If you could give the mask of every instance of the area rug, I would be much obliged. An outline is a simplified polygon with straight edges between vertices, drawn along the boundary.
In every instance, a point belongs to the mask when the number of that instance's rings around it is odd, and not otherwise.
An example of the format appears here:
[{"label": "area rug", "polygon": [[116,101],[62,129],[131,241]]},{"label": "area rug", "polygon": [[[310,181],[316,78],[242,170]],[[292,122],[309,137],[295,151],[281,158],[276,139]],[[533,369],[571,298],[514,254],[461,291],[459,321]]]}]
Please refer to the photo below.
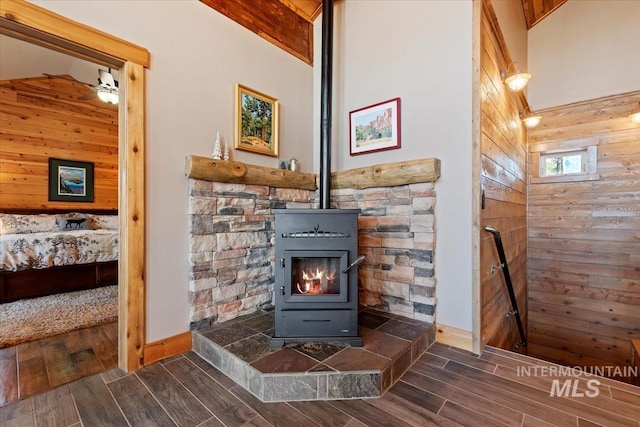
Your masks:
[{"label": "area rug", "polygon": [[118,304],[118,290],[117,285],[66,293],[30,299],[26,299],[0,305],[0,348],[7,347],[75,330],[112,322],[117,320]]}]

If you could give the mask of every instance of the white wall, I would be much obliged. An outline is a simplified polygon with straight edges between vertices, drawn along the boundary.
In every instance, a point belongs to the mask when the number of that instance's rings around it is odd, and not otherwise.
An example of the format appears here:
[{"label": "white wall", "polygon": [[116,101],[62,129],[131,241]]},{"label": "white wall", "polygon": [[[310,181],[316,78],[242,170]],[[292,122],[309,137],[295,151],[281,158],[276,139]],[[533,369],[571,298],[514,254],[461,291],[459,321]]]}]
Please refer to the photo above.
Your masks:
[{"label": "white wall", "polygon": [[492,5],[501,30],[509,51],[512,61],[517,62],[518,67],[524,71],[528,71],[528,57],[527,53],[528,47],[528,34],[524,12],[521,0],[491,0]]},{"label": "white wall", "polygon": [[534,110],[562,105],[640,89],[640,1],[618,0],[569,0],[529,31],[529,69],[533,77],[529,82],[528,101]]},{"label": "white wall", "polygon": [[[311,67],[196,0],[91,1],[39,0],[33,3],[146,48],[151,52],[151,69],[146,71],[147,139],[147,277],[147,342],[156,341],[188,330],[188,258],[187,179],[184,175],[185,155],[210,155],[218,128],[223,139],[233,142],[234,105],[234,86],[238,82],[279,99],[281,106],[281,158],[298,157],[305,171],[310,171],[312,135],[312,85],[313,73]],[[259,165],[276,166],[276,158],[236,150],[231,153],[232,159]]]},{"label": "white wall", "polygon": [[[471,235],[472,219],[471,195],[472,151],[471,119],[472,69],[472,1],[457,1],[370,0],[336,2],[334,16],[334,48],[333,171],[384,163],[437,156],[442,162],[442,175],[437,184],[435,271],[437,282],[437,322],[462,329],[472,331]],[[355,156],[349,155],[348,114],[352,110],[396,97],[401,97],[401,149]],[[321,26],[321,16],[315,23],[314,123],[314,171],[319,169],[319,97]]]}]

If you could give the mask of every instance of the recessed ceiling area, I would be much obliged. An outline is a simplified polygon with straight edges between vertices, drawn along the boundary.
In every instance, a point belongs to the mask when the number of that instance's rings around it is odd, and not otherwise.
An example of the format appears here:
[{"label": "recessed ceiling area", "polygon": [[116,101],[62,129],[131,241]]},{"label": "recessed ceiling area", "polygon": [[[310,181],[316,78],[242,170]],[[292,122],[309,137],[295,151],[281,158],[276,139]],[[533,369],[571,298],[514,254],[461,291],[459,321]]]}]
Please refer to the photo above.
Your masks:
[{"label": "recessed ceiling area", "polygon": [[[217,0],[199,0],[203,3],[309,64],[313,66],[313,22],[322,11],[322,0],[263,0],[241,1]],[[521,0],[523,11],[527,25],[527,30],[531,28],[568,0]]]},{"label": "recessed ceiling area", "polygon": [[[521,0],[524,13],[527,24],[527,28],[529,29],[539,22],[568,0]],[[283,4],[295,12],[304,19],[312,23],[320,13],[322,8],[322,0],[278,0]]]}]

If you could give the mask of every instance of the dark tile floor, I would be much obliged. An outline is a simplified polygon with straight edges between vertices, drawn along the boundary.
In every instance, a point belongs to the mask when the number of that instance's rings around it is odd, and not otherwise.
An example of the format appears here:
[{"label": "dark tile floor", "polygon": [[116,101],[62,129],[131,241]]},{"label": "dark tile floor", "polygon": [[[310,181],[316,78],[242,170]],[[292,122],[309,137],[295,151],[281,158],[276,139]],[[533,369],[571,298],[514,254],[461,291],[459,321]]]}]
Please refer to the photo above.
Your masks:
[{"label": "dark tile floor", "polygon": [[[130,374],[115,369],[77,381],[0,408],[0,425],[25,427],[42,426],[96,427],[131,426],[200,426],[255,427],[262,426],[303,427],[460,426],[566,427],[623,426],[640,427],[640,388],[604,378],[598,378],[597,396],[550,395],[555,377],[518,374],[519,370],[536,366],[558,366],[515,353],[488,347],[480,356],[435,343],[418,360],[381,398],[319,401],[263,403],[195,354],[191,352],[148,366]],[[588,391],[585,377],[572,377],[578,383],[578,392]]]},{"label": "dark tile floor", "polygon": [[0,349],[0,406],[46,391],[86,376],[110,369],[118,366],[118,329],[117,322],[77,330],[35,341]]},{"label": "dark tile floor", "polygon": [[269,338],[273,331],[273,312],[261,312],[216,325],[202,328],[194,332],[193,349],[199,355],[263,401],[323,400],[349,398],[379,397],[402,376],[435,339],[433,325],[395,315],[364,308],[359,314],[359,329],[365,345],[361,348],[351,347],[342,343],[292,343],[276,350],[269,348]]}]

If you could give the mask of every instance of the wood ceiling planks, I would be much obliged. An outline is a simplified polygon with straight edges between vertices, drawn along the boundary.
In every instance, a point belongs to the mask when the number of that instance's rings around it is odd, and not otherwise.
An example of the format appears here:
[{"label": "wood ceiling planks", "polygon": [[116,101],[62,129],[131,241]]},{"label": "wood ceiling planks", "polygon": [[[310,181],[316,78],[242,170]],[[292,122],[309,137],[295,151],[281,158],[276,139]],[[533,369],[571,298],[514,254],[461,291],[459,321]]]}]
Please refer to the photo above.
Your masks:
[{"label": "wood ceiling planks", "polygon": [[321,12],[322,8],[322,0],[280,0],[280,2],[284,4],[306,20],[311,23],[314,21]]},{"label": "wood ceiling planks", "polygon": [[567,1],[568,0],[522,0],[522,4],[527,25],[527,29],[531,29],[535,25]]},{"label": "wood ceiling planks", "polygon": [[[302,6],[311,6],[300,0],[287,0],[287,4],[278,0],[238,0],[234,1],[222,0],[199,0],[207,5],[248,29],[307,63],[313,65],[313,24],[303,16],[299,15],[296,11],[306,11],[310,8]],[[300,6],[294,11],[288,4]]]}]

